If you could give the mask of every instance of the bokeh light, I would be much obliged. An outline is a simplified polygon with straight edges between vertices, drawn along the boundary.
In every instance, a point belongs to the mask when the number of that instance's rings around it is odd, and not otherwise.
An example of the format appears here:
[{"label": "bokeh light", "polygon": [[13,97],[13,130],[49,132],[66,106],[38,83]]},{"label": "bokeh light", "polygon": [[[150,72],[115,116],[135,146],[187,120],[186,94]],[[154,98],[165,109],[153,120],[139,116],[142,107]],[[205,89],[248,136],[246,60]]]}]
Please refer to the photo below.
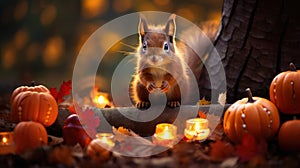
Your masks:
[{"label": "bokeh light", "polygon": [[[209,20],[219,20],[221,16],[221,11],[222,1],[216,0],[188,0],[182,1],[160,0],[56,0],[10,0],[0,2],[0,20],[1,24],[0,29],[0,93],[3,85],[8,85],[12,88],[19,84],[34,80],[40,83],[51,85],[59,85],[62,80],[67,80],[72,78],[72,72],[76,57],[82,46],[93,32],[101,26],[111,20],[129,13],[141,11],[160,11],[174,13],[190,20],[196,23],[200,23]],[[119,61],[127,55],[123,53],[132,53],[134,49],[126,47],[121,43],[116,43],[112,47],[103,60],[101,64],[107,71],[112,71]],[[97,83],[105,91],[109,90],[110,72],[106,73],[96,78],[101,78],[101,82]],[[119,34],[109,33],[102,40],[98,42],[99,47],[105,47],[107,40],[111,40],[118,39]],[[133,47],[137,47],[137,36],[133,36],[125,42]],[[54,79],[49,82],[50,77]]]}]

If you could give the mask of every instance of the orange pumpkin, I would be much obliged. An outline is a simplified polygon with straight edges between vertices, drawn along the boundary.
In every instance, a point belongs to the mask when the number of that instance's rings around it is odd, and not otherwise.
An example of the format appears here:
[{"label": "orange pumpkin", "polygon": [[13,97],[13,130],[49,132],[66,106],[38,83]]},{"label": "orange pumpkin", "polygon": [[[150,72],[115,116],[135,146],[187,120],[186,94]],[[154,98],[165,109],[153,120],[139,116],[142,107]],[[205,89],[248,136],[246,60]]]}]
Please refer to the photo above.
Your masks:
[{"label": "orange pumpkin", "polygon": [[252,94],[249,88],[246,90],[248,94],[248,98],[244,98],[238,101],[233,104],[226,110],[223,123],[224,129],[225,134],[234,142],[240,142],[243,134],[248,133],[252,134],[256,139],[269,139],[275,136],[280,124],[279,115],[278,111],[275,105],[270,101],[266,99],[258,97],[252,97]]},{"label": "orange pumpkin", "polygon": [[27,151],[27,150],[31,150],[41,146],[43,145],[47,145],[48,143],[48,136],[45,127],[41,124],[37,122],[29,121],[23,121],[19,123],[18,123],[14,129],[14,139],[16,147],[16,152],[17,154],[21,154]]},{"label": "orange pumpkin", "polygon": [[278,140],[280,148],[286,151],[296,152],[300,152],[300,131],[299,133],[300,127],[300,120],[291,120],[289,121],[285,121],[287,122],[283,123],[279,131],[278,136]]},{"label": "orange pumpkin", "polygon": [[289,114],[299,114],[300,112],[300,70],[296,70],[295,64],[291,63],[290,66],[290,70],[288,71],[283,72],[277,75],[273,80],[270,86],[270,99],[278,108],[282,113]]},{"label": "orange pumpkin", "polygon": [[99,163],[100,163],[104,161],[108,160],[111,155],[111,152],[108,150],[102,147],[101,142],[102,144],[101,140],[97,139],[95,139],[91,141],[88,146],[86,150],[87,155],[94,161],[92,162]]},{"label": "orange pumpkin", "polygon": [[50,92],[46,87],[42,85],[37,85],[39,86],[21,86],[14,90],[12,94],[11,101],[11,118],[12,122],[29,121],[34,121],[42,123],[44,126],[48,126],[52,125],[55,121],[57,117],[58,113],[58,106],[56,101],[50,93]]}]

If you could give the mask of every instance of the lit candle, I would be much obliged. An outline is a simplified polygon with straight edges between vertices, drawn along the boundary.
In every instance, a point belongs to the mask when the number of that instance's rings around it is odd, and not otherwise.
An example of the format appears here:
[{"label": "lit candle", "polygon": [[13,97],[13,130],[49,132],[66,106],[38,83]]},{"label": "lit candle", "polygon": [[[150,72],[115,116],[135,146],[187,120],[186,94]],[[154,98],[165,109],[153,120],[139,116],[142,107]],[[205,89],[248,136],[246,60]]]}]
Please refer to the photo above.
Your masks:
[{"label": "lit candle", "polygon": [[96,86],[95,85],[94,89],[91,90],[90,95],[92,99],[92,103],[98,107],[101,108],[103,108],[107,106],[111,106],[111,103],[108,97],[109,97],[109,94],[104,92],[100,92],[98,87]]},{"label": "lit candle", "polygon": [[114,135],[111,133],[97,133],[96,136],[99,141],[101,144],[101,146],[109,150],[110,149],[111,149],[115,146],[115,142]]},{"label": "lit candle", "polygon": [[192,119],[186,120],[186,127],[184,131],[184,134],[187,139],[191,140],[195,140],[200,141],[204,140],[208,137],[210,133],[210,129],[208,127],[208,121],[207,119],[199,118],[194,118]]},{"label": "lit candle", "polygon": [[1,155],[4,154],[14,153],[15,151],[15,145],[13,137],[13,133],[11,132],[0,132],[0,153]]},{"label": "lit candle", "polygon": [[160,123],[162,124],[157,124],[156,127],[155,133],[153,137],[153,143],[159,145],[170,147],[172,147],[174,144],[177,138],[177,127],[175,125],[166,123]]}]

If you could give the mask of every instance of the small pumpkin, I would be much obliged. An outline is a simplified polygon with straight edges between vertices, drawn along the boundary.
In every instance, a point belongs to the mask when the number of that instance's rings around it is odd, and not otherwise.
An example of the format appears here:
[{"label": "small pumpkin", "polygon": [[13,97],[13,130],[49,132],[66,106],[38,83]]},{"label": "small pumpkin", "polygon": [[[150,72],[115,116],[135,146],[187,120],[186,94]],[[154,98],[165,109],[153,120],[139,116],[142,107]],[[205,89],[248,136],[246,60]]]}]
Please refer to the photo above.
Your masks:
[{"label": "small pumpkin", "polygon": [[109,159],[111,155],[111,152],[108,150],[102,147],[101,142],[102,144],[101,140],[97,139],[95,139],[91,141],[88,146],[86,150],[87,155],[96,163],[100,163],[105,161]]},{"label": "small pumpkin", "polygon": [[14,139],[16,147],[16,152],[17,154],[21,154],[29,150],[31,150],[41,146],[49,144],[48,143],[48,137],[47,132],[44,126],[41,124],[37,122],[29,121],[21,121],[23,122],[19,122],[14,129]]},{"label": "small pumpkin", "polygon": [[278,137],[278,141],[280,148],[286,151],[295,152],[300,152],[300,131],[299,133],[300,127],[300,120],[296,120],[295,118],[295,120],[291,120],[284,122],[279,130]]},{"label": "small pumpkin", "polygon": [[280,124],[279,115],[278,111],[275,105],[270,101],[266,99],[259,97],[253,97],[250,89],[249,88],[245,90],[248,94],[248,98],[244,98],[236,102],[229,107],[226,111],[224,117],[223,125],[224,127],[224,131],[228,138],[234,142],[239,143],[241,139],[245,133],[249,133],[253,135],[257,140],[264,139],[270,139],[275,136]]},{"label": "small pumpkin", "polygon": [[280,112],[287,114],[299,114],[300,112],[300,70],[296,70],[295,64],[291,63],[290,64],[290,70],[288,71],[283,72],[277,75],[273,80],[270,86],[270,90],[269,92],[270,96],[270,100],[277,106]]},{"label": "small pumpkin", "polygon": [[58,113],[58,106],[56,101],[50,93],[50,92],[45,86],[41,85],[36,86],[32,85],[33,86],[21,86],[15,89],[11,97],[11,118],[12,122],[29,121],[34,121],[42,123],[45,127],[52,125],[55,121],[57,117]]},{"label": "small pumpkin", "polygon": [[87,134],[85,130],[82,126],[80,122],[79,118],[77,114],[72,114],[66,118],[64,122],[63,131],[63,137],[65,144],[73,146],[77,144],[78,143],[83,147],[85,147],[91,142],[92,138]]}]

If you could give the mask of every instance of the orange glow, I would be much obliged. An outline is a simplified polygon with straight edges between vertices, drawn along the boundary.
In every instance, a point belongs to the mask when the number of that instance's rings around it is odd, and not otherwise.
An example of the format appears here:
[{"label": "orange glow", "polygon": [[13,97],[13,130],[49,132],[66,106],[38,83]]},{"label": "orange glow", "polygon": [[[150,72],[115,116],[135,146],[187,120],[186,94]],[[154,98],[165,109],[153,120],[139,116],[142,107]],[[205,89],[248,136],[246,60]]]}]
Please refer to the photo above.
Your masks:
[{"label": "orange glow", "polygon": [[52,23],[56,17],[56,7],[53,5],[48,5],[42,12],[41,17],[40,15],[40,20],[43,25],[48,25]]},{"label": "orange glow", "polygon": [[169,4],[170,2],[170,0],[154,0],[154,3],[160,6],[165,6]]},{"label": "orange glow", "polygon": [[17,49],[21,49],[25,46],[29,39],[29,36],[27,31],[23,29],[19,30],[15,35],[14,40],[15,46]]},{"label": "orange glow", "polygon": [[43,60],[45,64],[45,65],[49,67],[54,66],[58,64],[62,55],[64,51],[64,42],[62,38],[60,37],[51,37],[47,42],[45,47],[43,56]]},{"label": "orange glow", "polygon": [[152,138],[154,144],[171,147],[173,146],[176,140],[177,136],[177,127],[175,125],[167,123],[161,123],[156,125],[156,128],[154,136]]},{"label": "orange glow", "polygon": [[186,127],[184,131],[184,134],[186,138],[192,140],[196,140],[201,141],[199,140],[204,140],[208,137],[210,133],[210,129],[208,127],[208,121],[207,119],[199,118],[194,118],[186,121]]},{"label": "orange glow", "polygon": [[16,53],[14,48],[10,45],[9,45],[5,47],[3,51],[2,60],[2,66],[4,69],[8,69],[12,68],[12,67],[16,62]]},{"label": "orange glow", "polygon": [[190,9],[190,8],[182,8],[178,10],[177,13],[179,15],[189,20],[189,21],[193,21],[192,22],[196,20],[195,13],[192,11],[195,11]]},{"label": "orange glow", "polygon": [[132,8],[132,0],[114,0],[113,3],[113,8],[116,12],[120,13],[125,12],[131,9],[129,8]]},{"label": "orange glow", "polygon": [[108,105],[109,106],[111,106],[111,104],[109,100],[108,95],[107,93],[101,92],[98,91],[98,87],[95,87],[91,92],[90,94],[92,98],[93,103],[98,107],[101,108],[103,108]]},{"label": "orange glow", "polygon": [[97,132],[96,137],[99,141],[99,142],[102,146],[110,149],[114,147],[115,145],[114,135],[111,133],[98,133]]},{"label": "orange glow", "polygon": [[5,144],[6,144],[8,140],[6,139],[8,138],[4,137],[2,139],[2,143]]},{"label": "orange glow", "polygon": [[87,18],[92,18],[99,15],[103,14],[107,9],[108,8],[108,4],[107,0],[82,0],[82,15]]},{"label": "orange glow", "polygon": [[23,0],[22,1],[18,3],[14,11],[14,17],[16,21],[17,19],[17,21],[22,19],[26,15],[28,8],[28,6],[27,1]]}]

